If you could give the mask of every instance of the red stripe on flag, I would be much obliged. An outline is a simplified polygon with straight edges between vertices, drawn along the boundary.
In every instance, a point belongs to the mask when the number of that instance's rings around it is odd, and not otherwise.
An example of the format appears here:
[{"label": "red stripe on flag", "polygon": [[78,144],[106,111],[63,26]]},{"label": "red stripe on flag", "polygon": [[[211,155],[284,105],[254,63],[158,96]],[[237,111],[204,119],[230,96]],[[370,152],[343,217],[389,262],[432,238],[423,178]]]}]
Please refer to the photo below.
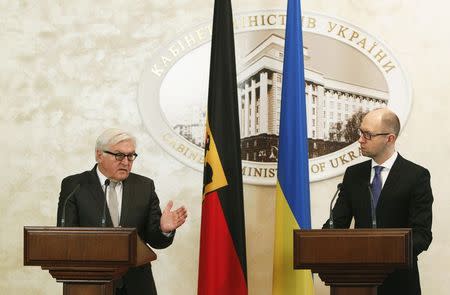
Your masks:
[{"label": "red stripe on flag", "polygon": [[247,288],[246,283],[239,259],[236,252],[222,209],[217,192],[212,192],[206,196],[203,202],[202,209],[199,267],[199,274],[198,295],[231,295],[241,295],[247,294]]}]

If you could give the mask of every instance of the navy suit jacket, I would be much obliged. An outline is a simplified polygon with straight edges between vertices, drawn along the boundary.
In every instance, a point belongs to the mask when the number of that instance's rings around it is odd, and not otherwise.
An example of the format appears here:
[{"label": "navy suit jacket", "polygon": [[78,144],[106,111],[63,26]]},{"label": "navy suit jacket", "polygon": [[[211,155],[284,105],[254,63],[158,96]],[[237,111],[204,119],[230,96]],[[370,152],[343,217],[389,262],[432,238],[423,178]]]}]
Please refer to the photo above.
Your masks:
[{"label": "navy suit jacket", "polygon": [[[141,239],[152,247],[159,249],[167,247],[173,242],[174,235],[167,237],[161,232],[160,225],[161,212],[153,181],[146,177],[132,173],[130,173],[128,178],[122,182],[123,186],[122,204],[120,222],[120,227],[135,227]],[[70,193],[80,184],[80,187],[72,197],[67,201],[65,213],[65,226],[74,227],[100,227],[102,218],[105,199],[103,190],[98,177],[95,166],[92,170],[64,178],[61,185],[61,189],[58,206],[57,223],[59,227],[61,224],[61,217],[65,200]],[[157,294],[150,264],[145,265],[131,269],[123,276],[122,281],[128,295],[151,294]],[[108,210],[106,210],[106,227],[112,227],[112,221]]]},{"label": "navy suit jacket", "polygon": [[[413,250],[413,268],[409,270],[398,270],[391,274],[378,289],[378,295],[403,294],[421,294],[419,275],[417,264],[417,257],[422,251],[427,250],[432,240],[432,209],[433,197],[430,182],[430,174],[427,169],[411,162],[398,155],[391,169],[382,189],[376,209],[377,228],[412,228]],[[371,201],[369,190],[369,186],[371,171],[371,160],[350,167],[346,170],[343,181],[343,186],[333,210],[335,228],[348,228],[353,217],[355,221],[355,228],[370,228],[372,224]],[[324,224],[324,228],[329,228],[329,220]]]}]

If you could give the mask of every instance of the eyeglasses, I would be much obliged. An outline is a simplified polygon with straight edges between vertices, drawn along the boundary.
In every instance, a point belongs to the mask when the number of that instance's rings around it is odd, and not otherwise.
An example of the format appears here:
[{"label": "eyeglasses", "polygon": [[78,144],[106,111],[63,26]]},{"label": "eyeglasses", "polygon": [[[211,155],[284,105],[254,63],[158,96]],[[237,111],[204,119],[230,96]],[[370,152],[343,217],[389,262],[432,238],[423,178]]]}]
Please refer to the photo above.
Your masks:
[{"label": "eyeglasses", "polygon": [[367,140],[371,140],[374,137],[382,135],[388,135],[391,133],[371,133],[367,131],[364,131],[360,129],[358,129],[358,134],[360,137],[363,136],[363,138]]},{"label": "eyeglasses", "polygon": [[108,151],[104,150],[103,152],[107,154],[113,155],[117,161],[122,161],[126,156],[129,161],[134,161],[138,155],[135,153],[128,154],[120,153],[115,153]]}]

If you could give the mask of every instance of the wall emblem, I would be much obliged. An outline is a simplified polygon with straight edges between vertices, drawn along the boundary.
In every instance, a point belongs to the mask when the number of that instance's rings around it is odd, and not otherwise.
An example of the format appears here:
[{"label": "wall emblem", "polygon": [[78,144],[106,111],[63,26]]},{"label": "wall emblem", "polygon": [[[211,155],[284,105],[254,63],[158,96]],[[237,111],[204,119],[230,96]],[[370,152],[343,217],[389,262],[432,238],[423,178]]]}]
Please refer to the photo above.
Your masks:
[{"label": "wall emblem", "polygon": [[[365,160],[359,150],[357,131],[362,115],[371,109],[387,106],[397,113],[403,126],[410,112],[411,100],[410,86],[400,65],[390,50],[382,41],[353,24],[336,18],[315,13],[305,12],[302,18],[305,65],[305,84],[308,130],[310,179],[315,182],[342,174],[348,166]],[[138,102],[143,122],[154,139],[170,154],[185,164],[199,171],[203,170],[205,127],[212,23],[203,23],[181,34],[155,54],[145,69],[139,87]],[[276,184],[278,149],[278,137],[286,12],[282,10],[269,10],[236,14],[234,18],[239,110],[243,175],[245,183],[267,185]]]}]

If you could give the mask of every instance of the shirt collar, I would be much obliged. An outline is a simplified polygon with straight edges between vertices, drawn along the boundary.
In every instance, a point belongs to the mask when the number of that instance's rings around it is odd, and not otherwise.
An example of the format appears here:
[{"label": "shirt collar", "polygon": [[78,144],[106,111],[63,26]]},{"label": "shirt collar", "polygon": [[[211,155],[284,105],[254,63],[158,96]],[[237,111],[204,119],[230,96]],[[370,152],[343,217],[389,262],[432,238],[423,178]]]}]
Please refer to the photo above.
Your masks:
[{"label": "shirt collar", "polygon": [[384,169],[390,170],[392,167],[394,163],[398,156],[398,152],[396,150],[391,157],[387,159],[384,163],[380,164],[376,163],[373,159],[371,162],[372,168],[376,166],[380,166],[384,167]]},{"label": "shirt collar", "polygon": [[[105,183],[105,182],[108,178],[104,175],[102,173],[99,169],[98,164],[96,170],[96,171],[100,182],[103,188]],[[117,183],[116,186],[120,186],[122,183],[121,181]]]}]

